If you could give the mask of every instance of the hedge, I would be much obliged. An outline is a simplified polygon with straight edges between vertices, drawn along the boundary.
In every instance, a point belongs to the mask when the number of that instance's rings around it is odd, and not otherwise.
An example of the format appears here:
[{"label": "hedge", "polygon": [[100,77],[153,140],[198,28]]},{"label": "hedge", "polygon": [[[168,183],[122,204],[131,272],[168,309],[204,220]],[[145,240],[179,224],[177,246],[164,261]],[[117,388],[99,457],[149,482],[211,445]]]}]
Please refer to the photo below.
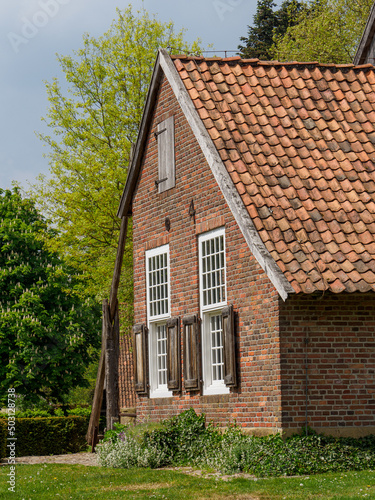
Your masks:
[{"label": "hedge", "polygon": [[[69,416],[64,417],[16,418],[15,425],[16,431],[15,435],[17,439],[16,444],[16,456],[33,456],[54,455],[70,453],[76,453],[86,449],[85,435],[87,431],[87,418],[82,416]],[[0,454],[3,453],[6,446],[6,420],[0,419]],[[4,427],[4,433],[1,432]]]},{"label": "hedge", "polygon": [[6,456],[6,447],[7,429],[7,423],[4,419],[0,419],[0,460],[4,459]]}]

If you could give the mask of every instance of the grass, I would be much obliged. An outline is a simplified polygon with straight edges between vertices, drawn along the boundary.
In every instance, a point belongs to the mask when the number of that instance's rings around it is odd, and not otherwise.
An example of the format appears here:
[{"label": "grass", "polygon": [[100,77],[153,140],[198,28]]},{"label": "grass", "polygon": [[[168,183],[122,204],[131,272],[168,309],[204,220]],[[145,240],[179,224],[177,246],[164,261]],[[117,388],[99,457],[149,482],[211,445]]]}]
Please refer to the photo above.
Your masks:
[{"label": "grass", "polygon": [[327,500],[375,499],[375,471],[346,472],[339,474],[324,474],[287,478],[258,479],[234,478],[228,481],[220,479],[189,475],[173,470],[130,469],[130,470],[57,464],[39,464],[35,465],[16,465],[16,493],[7,491],[9,466],[0,466],[0,500],[76,499],[98,499],[109,500],[121,498],[126,499],[153,499],[176,500],[202,499],[275,500],[308,500],[312,499]]}]

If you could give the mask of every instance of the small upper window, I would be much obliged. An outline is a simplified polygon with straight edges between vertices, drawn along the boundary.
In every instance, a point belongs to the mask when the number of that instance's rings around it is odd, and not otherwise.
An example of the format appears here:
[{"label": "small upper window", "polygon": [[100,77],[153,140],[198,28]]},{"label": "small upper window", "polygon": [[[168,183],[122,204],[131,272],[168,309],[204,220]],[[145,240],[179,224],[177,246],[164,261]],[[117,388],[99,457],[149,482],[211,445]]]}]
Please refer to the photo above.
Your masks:
[{"label": "small upper window", "polygon": [[203,310],[212,306],[222,305],[226,304],[225,281],[225,259],[224,234],[224,230],[217,230],[202,236],[200,239],[201,287],[201,305]]},{"label": "small upper window", "polygon": [[147,286],[148,296],[148,313],[151,320],[162,317],[169,317],[169,251],[168,246],[164,246],[147,252],[146,259]]},{"label": "small upper window", "polygon": [[157,182],[158,188],[158,192],[161,193],[174,187],[175,185],[175,156],[174,133],[174,118],[173,116],[158,124],[156,134],[158,149],[158,178]]}]

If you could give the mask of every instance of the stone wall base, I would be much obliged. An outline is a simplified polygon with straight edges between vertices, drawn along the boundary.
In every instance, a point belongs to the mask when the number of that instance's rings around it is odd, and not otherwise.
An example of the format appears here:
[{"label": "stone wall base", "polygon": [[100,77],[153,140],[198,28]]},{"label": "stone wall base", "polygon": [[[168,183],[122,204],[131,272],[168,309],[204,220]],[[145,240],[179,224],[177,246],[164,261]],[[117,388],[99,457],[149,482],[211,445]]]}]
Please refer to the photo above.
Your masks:
[{"label": "stone wall base", "polygon": [[134,425],[136,421],[136,408],[132,407],[134,408],[121,408],[120,412],[119,419],[120,424],[126,425],[129,424]]},{"label": "stone wall base", "polygon": [[[354,427],[352,426],[350,427],[309,427],[314,431],[319,434],[323,434],[328,436],[339,437],[349,437],[358,438],[373,434],[375,436],[375,426]],[[300,434],[302,429],[301,426],[297,428],[293,428],[283,429],[281,434],[285,437],[288,437],[294,434]]]}]

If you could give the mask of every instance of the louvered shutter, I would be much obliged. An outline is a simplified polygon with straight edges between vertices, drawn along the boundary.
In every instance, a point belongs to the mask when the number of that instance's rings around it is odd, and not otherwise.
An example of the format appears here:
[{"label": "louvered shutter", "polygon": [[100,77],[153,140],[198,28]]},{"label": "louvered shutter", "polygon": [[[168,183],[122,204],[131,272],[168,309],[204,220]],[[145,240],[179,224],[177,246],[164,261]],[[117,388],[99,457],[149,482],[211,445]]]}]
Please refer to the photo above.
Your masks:
[{"label": "louvered shutter", "polygon": [[167,321],[167,386],[169,390],[177,391],[181,390],[181,348],[180,325],[179,318],[174,318]]},{"label": "louvered shutter", "polygon": [[184,385],[186,390],[198,390],[200,387],[200,356],[199,343],[200,323],[196,315],[183,317],[183,330],[184,334],[183,338],[184,356]]},{"label": "louvered shutter", "polygon": [[234,324],[234,315],[233,306],[230,305],[223,308],[222,313],[223,346],[224,362],[224,383],[228,386],[237,386],[236,367],[235,337]]},{"label": "louvered shutter", "polygon": [[146,343],[146,334],[147,330],[145,324],[138,324],[133,326],[133,347],[134,367],[134,371],[135,391],[139,394],[148,394],[147,375],[147,366]]}]

